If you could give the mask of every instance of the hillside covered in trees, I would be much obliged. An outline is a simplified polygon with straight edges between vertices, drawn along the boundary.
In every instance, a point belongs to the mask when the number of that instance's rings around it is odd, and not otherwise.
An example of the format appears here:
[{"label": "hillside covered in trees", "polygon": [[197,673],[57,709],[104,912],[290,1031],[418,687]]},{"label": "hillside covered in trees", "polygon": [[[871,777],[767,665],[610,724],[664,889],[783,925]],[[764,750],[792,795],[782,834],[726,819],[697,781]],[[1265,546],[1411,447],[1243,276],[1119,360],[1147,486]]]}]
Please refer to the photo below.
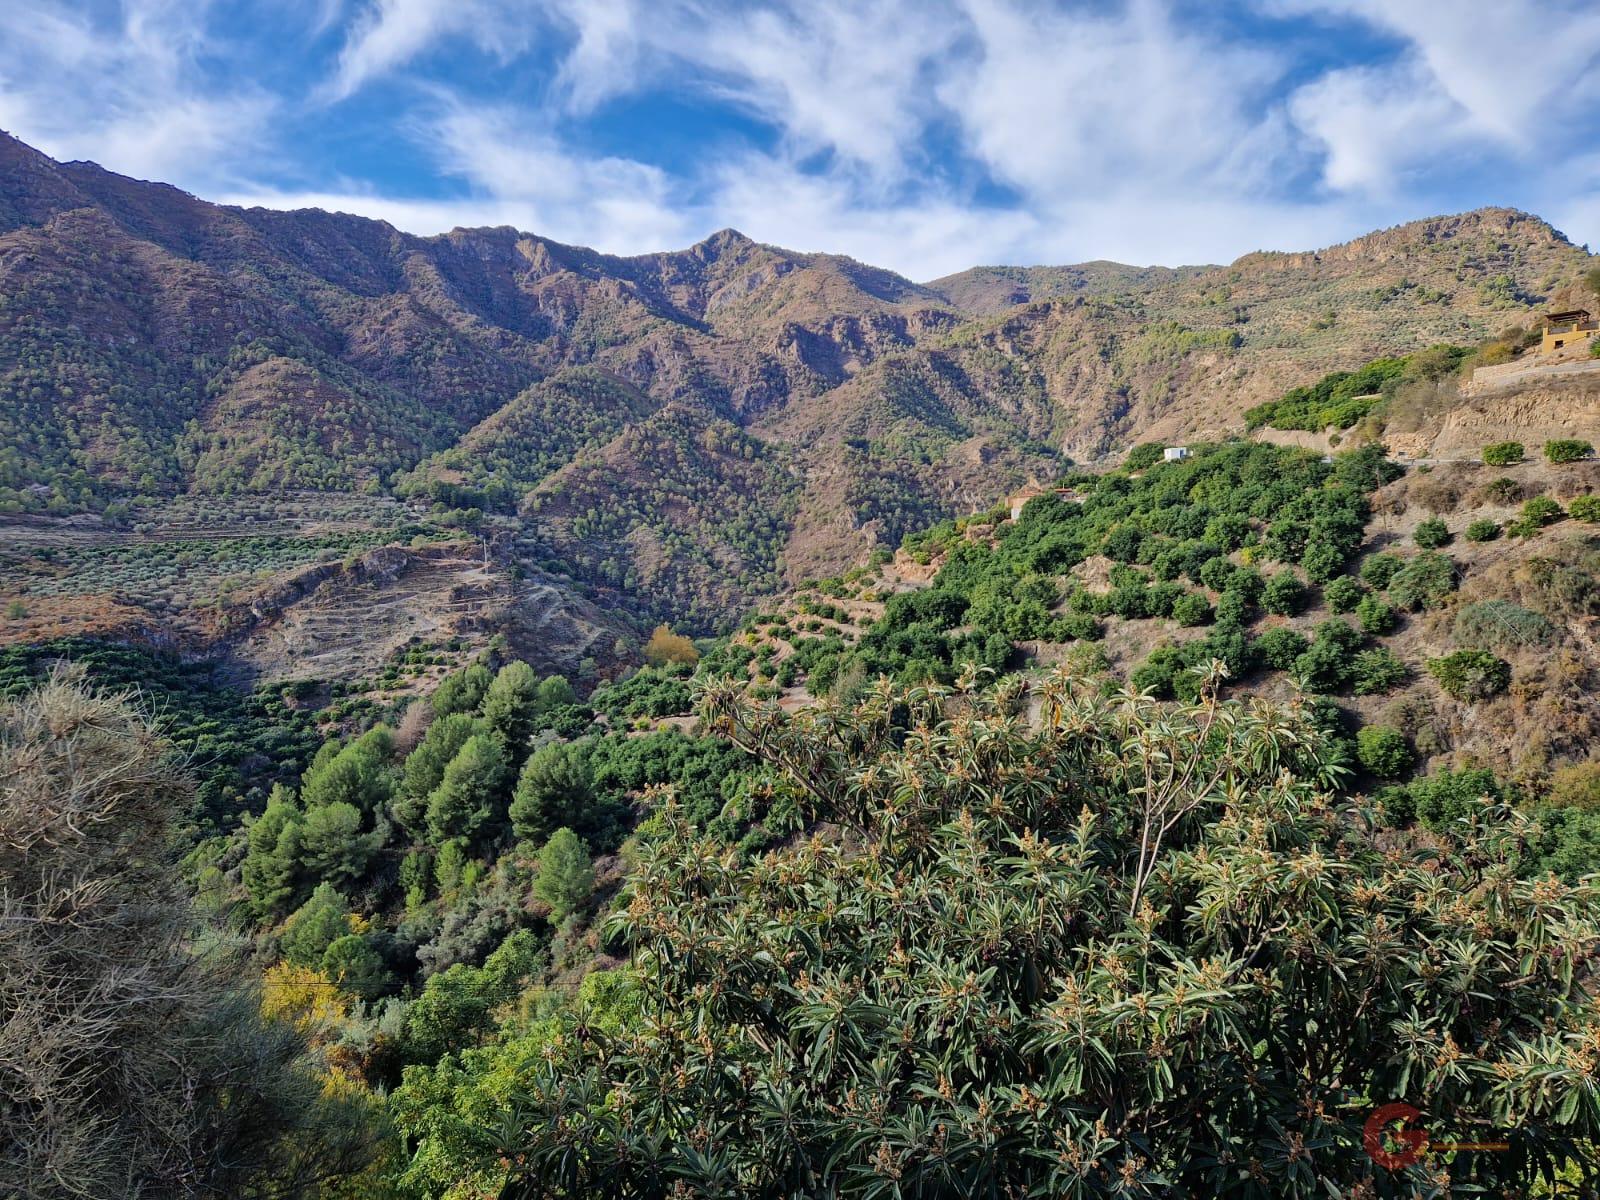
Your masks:
[{"label": "hillside covered in trees", "polygon": [[[489,520],[486,544],[505,571],[541,569],[644,621],[689,621],[698,633],[728,628],[756,598],[835,572],[933,522],[985,507],[1023,481],[1114,458],[1137,439],[1217,437],[1243,429],[1245,414],[1327,374],[1449,343],[1468,346],[1527,320],[1533,308],[1573,287],[1592,260],[1537,217],[1498,208],[1416,222],[1312,254],[1251,254],[1226,267],[987,269],[923,285],[837,255],[785,251],[725,230],[688,249],[621,259],[501,227],[414,238],[380,222],[337,214],[234,209],[82,163],[58,163],[0,134],[0,516],[104,514],[113,531],[157,523],[174,497],[197,503],[288,494],[400,498],[450,514],[459,528]],[[70,633],[101,624],[118,598],[109,591]]]},{"label": "hillside covered in trees", "polygon": [[[1370,791],[1316,703],[1226,698],[1223,661],[1201,662],[1183,701],[1161,701],[1068,666],[1015,675],[962,666],[949,683],[877,683],[795,713],[761,699],[714,658],[650,670],[579,702],[566,682],[513,662],[464,670],[389,722],[359,719],[330,740],[254,770],[271,795],[206,826],[161,831],[204,761],[181,756],[136,714],[142,698],[100,690],[132,665],[77,645],[88,674],[24,672],[1,716],[8,922],[0,930],[5,963],[0,1167],[38,1196],[82,1195],[79,1163],[123,1175],[127,1195],[593,1196],[969,1194],[1319,1196],[1331,1185],[1381,1197],[1505,1191],[1579,1195],[1596,1170],[1594,957],[1600,946],[1595,810],[1567,797],[1526,795],[1488,773],[1428,777],[1410,808]],[[1503,1141],[1497,1153],[1416,1156],[1370,1153],[1368,1117],[1395,1097],[1415,1105],[1435,1139]],[[47,1003],[51,972],[107,979],[103,1002],[123,1023]],[[111,951],[131,920],[160,922],[171,941],[121,940],[143,958],[132,976]],[[194,1029],[207,1049],[175,1071],[155,1051]],[[656,726],[646,712],[681,710],[698,692],[699,731]],[[258,733],[271,717],[224,714],[214,744]],[[73,1089],[42,1105],[34,1081],[47,1077]],[[123,1003],[139,987],[163,997],[159,1011]],[[128,1062],[83,1056],[104,1037]],[[246,1095],[229,1056],[252,1056]],[[80,887],[105,899],[68,913]],[[38,826],[49,810],[77,834]],[[168,1022],[152,1039],[130,1024]]]},{"label": "hillside covered in trees", "polygon": [[56,1197],[1059,1197],[1596,1196],[1600,1154],[1600,484],[1588,384],[1478,392],[1473,369],[1522,361],[1536,305],[1596,292],[1590,256],[1533,216],[1497,208],[1399,226],[1313,255],[1252,254],[1226,267],[981,268],[922,285],[838,256],[784,252],[726,230],[687,250],[620,259],[503,228],[418,238],[354,216],[231,209],[82,163],[58,164],[0,134],[0,1195]]},{"label": "hillside covered in trees", "polygon": [[[1168,462],[1141,446],[1119,472],[1066,476],[1020,512],[987,512],[909,536],[896,557],[824,582],[716,641],[656,632],[647,666],[604,683],[540,673],[498,648],[407,699],[266,688],[242,696],[196,663],[86,639],[10,650],[0,673],[16,735],[4,788],[26,821],[44,763],[70,763],[79,709],[97,730],[161,713],[130,791],[172,824],[150,866],[174,882],[166,921],[211,957],[159,969],[203,973],[234,1006],[239,1051],[277,1037],[269,1105],[315,1084],[332,1105],[311,1169],[283,1116],[266,1118],[238,1186],[395,1197],[962,1194],[1316,1196],[1332,1185],[1384,1197],[1527,1188],[1577,1196],[1597,1172],[1593,965],[1600,948],[1600,822],[1586,638],[1600,612],[1592,460],[1494,447],[1490,499],[1513,517],[1478,517],[1471,485],[1394,465],[1374,448],[1332,456],[1235,440]],[[1367,1118],[1395,1098],[1415,1106],[1438,1141],[1492,1132],[1504,1151],[1375,1159]],[[47,1196],[58,1112],[11,1102],[23,1119],[1,1155]],[[91,1101],[128,1120],[184,1083],[155,1074]],[[75,850],[29,834],[23,860],[47,889]],[[49,778],[88,805],[110,784],[56,766]],[[165,1180],[171,1151],[137,1142],[129,1168]],[[41,1022],[23,990],[10,999],[12,1019]],[[38,953],[30,933],[10,944],[17,963]],[[220,1194],[202,1177],[164,1194]]]}]

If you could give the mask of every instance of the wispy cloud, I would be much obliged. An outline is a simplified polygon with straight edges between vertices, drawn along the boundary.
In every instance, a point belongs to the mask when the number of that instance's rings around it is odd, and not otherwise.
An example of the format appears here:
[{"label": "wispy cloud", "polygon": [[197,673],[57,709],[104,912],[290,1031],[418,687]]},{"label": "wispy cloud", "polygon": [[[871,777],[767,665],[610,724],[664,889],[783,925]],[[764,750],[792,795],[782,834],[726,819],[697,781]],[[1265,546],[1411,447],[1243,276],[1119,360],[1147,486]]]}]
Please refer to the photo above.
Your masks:
[{"label": "wispy cloud", "polygon": [[0,5],[0,126],[24,134],[39,148],[57,157],[93,159],[112,169],[142,176],[166,177],[192,172],[196,163],[228,158],[230,147],[258,144],[278,102],[274,96],[241,79],[224,90],[204,85],[195,64],[209,48],[198,8],[149,0],[126,3],[111,21],[66,6],[55,10],[28,5]]},{"label": "wispy cloud", "polygon": [[338,58],[336,70],[318,94],[333,100],[345,98],[372,80],[407,66],[416,58],[451,38],[466,37],[480,48],[508,58],[528,48],[530,32],[518,5],[507,0],[378,0],[358,13]]},{"label": "wispy cloud", "polygon": [[[1546,210],[1579,239],[1600,233],[1600,179],[1592,153],[1600,133],[1600,11],[1584,0],[1461,0],[1445,22],[1425,7],[1372,0],[1255,0],[1247,12],[1159,0],[1087,5],[1021,0],[311,0],[270,10],[276,26],[301,29],[298,57],[286,62],[270,38],[251,42],[251,8],[132,0],[109,12],[87,0],[58,0],[41,8],[0,7],[0,123],[58,157],[93,157],[116,169],[270,205],[313,203],[376,215],[422,233],[462,224],[504,223],[622,253],[684,243],[726,224],[798,249],[836,249],[925,278],[977,261],[1118,257],[1141,262],[1225,259],[1250,249],[1313,246],[1433,211],[1501,201]],[[407,164],[388,168],[384,153],[345,158],[355,121]],[[663,132],[657,104],[696,123]]]}]

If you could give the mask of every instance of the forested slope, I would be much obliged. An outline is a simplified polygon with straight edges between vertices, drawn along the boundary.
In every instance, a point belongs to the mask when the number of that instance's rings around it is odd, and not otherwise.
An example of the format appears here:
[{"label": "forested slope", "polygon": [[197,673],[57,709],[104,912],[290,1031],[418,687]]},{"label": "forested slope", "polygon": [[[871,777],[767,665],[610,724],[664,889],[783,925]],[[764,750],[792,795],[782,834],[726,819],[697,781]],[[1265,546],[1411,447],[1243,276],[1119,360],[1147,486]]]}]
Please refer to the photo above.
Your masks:
[{"label": "forested slope", "polygon": [[[621,259],[504,228],[414,238],[380,222],[336,214],[232,209],[83,163],[58,164],[8,138],[0,146],[0,508],[9,511],[138,513],[177,494],[394,493],[516,516],[519,499],[542,488],[558,501],[552,511],[601,512],[621,487],[627,524],[590,546],[561,528],[527,530],[526,545],[650,620],[688,611],[703,629],[739,615],[733,594],[761,593],[842,568],[919,527],[984,506],[1028,478],[1120,452],[1137,439],[1213,437],[1242,428],[1244,411],[1332,370],[1445,342],[1475,345],[1580,278],[1590,258],[1539,219],[1503,208],[1420,221],[1310,254],[1251,254],[1226,267],[981,269],[925,286],[835,255],[781,251],[725,230],[686,250]],[[666,548],[703,534],[695,503],[663,507],[654,498],[681,487],[680,434],[634,433],[667,410],[697,431],[723,421],[785,466],[784,502],[737,457],[713,454],[698,465],[710,490],[767,510],[771,528],[718,546],[715,566]]]}]

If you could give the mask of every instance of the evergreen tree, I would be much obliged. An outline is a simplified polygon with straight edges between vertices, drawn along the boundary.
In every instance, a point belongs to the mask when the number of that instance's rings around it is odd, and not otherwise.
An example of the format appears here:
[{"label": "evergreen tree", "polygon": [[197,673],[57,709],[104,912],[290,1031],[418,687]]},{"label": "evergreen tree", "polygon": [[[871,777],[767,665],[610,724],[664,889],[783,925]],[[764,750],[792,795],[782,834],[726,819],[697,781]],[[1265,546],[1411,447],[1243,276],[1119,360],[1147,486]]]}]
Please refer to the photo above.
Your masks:
[{"label": "evergreen tree", "polygon": [[306,772],[302,782],[301,801],[308,811],[330,804],[341,803],[352,805],[363,813],[377,812],[388,800],[393,786],[391,766],[393,734],[386,726],[377,726],[324,760],[319,753],[319,760]]},{"label": "evergreen tree", "polygon": [[583,742],[547,744],[530,755],[519,777],[509,814],[516,837],[529,840],[543,840],[561,826],[579,823],[593,800],[593,772],[588,744]]},{"label": "evergreen tree", "polygon": [[485,722],[490,731],[500,738],[510,757],[519,759],[533,730],[540,705],[539,696],[540,684],[532,668],[522,660],[507,664],[497,673],[484,698],[482,708]]},{"label": "evergreen tree", "polygon": [[351,910],[348,901],[332,884],[324,882],[318,885],[304,904],[287,921],[279,943],[283,958],[294,965],[319,967],[328,946],[351,931],[349,920]]},{"label": "evergreen tree", "polygon": [[550,675],[540,682],[536,697],[539,709],[543,712],[555,708],[577,703],[577,697],[570,683],[561,675]]},{"label": "evergreen tree", "polygon": [[499,739],[481,732],[470,737],[448,764],[439,785],[429,796],[426,809],[426,824],[430,836],[437,845],[453,838],[473,839],[493,818],[506,780],[507,768],[506,756]]},{"label": "evergreen tree", "polygon": [[410,832],[423,830],[427,799],[442,780],[445,769],[468,739],[482,728],[481,720],[467,713],[452,713],[438,719],[430,726],[417,747],[407,756],[403,765],[403,783],[392,802],[392,811],[397,821]]},{"label": "evergreen tree", "polygon": [[436,716],[443,717],[451,714],[476,712],[482,701],[492,679],[492,675],[487,666],[477,662],[459,673],[448,676],[441,681],[433,696],[433,705]]},{"label": "evergreen tree", "polygon": [[381,829],[362,833],[363,816],[353,804],[336,802],[309,810],[300,825],[299,836],[300,861],[306,877],[342,885],[354,884],[364,877],[371,859],[382,846],[384,835]]},{"label": "evergreen tree", "polygon": [[[991,687],[879,689],[859,704],[794,713],[751,703],[736,684],[710,691],[707,722],[780,770],[806,798],[807,818],[836,830],[745,861],[667,809],[660,838],[645,844],[611,935],[627,940],[649,1019],[613,1034],[577,1011],[552,1035],[507,1051],[519,1092],[451,1139],[452,1176],[479,1174],[496,1196],[665,1195],[673,1189],[738,1197],[831,1196],[1292,1197],[1526,1194],[1531,1179],[1594,1178],[1599,1119],[1588,1062],[1600,1035],[1589,974],[1600,911],[1594,888],[1526,874],[1520,866],[1535,825],[1493,799],[1475,802],[1451,828],[1418,840],[1365,804],[1335,799],[1342,772],[1308,709],[1219,701],[1220,664],[1212,664],[1195,704],[1161,704],[1060,674],[1037,684],[1013,678]],[[1411,1101],[1437,1129],[1506,1129],[1504,1149],[1441,1161],[1424,1155],[1385,1167],[1362,1149],[1366,1123],[1388,1098]],[[462,1075],[451,1073],[448,1096],[462,1104]]]},{"label": "evergreen tree", "polygon": [[554,833],[541,851],[539,873],[534,884],[534,894],[550,905],[552,923],[559,923],[585,903],[592,893],[594,882],[593,866],[588,849],[571,828],[563,827]]},{"label": "evergreen tree", "polygon": [[381,956],[365,937],[353,933],[347,933],[331,941],[322,955],[320,965],[322,974],[346,991],[363,999],[371,999],[388,989],[393,982]]},{"label": "evergreen tree", "polygon": [[297,897],[300,874],[300,812],[294,792],[275,784],[264,812],[249,824],[246,855],[241,866],[241,877],[250,896],[250,905],[259,920],[288,911]]}]

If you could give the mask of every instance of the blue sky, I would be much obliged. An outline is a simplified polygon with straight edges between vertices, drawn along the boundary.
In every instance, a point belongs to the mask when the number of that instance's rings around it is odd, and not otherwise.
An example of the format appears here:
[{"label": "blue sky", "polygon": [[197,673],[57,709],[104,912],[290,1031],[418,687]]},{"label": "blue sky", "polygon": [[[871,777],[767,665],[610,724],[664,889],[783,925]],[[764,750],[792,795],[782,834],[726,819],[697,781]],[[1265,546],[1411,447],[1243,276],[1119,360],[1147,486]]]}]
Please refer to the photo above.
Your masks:
[{"label": "blue sky", "polygon": [[684,246],[725,225],[791,249],[840,251],[923,280],[978,263],[1057,263],[1107,257],[1141,264],[1226,261],[1254,249],[1307,249],[1426,215],[1502,203],[1540,213],[1577,242],[1600,243],[1600,5],[1588,0],[1257,0],[1251,3],[1036,3],[1029,0],[388,0],[129,0],[123,3],[0,3],[0,126],[59,159],[83,158],[226,202],[357,211],[423,234],[463,225],[504,224],[621,254]]}]

